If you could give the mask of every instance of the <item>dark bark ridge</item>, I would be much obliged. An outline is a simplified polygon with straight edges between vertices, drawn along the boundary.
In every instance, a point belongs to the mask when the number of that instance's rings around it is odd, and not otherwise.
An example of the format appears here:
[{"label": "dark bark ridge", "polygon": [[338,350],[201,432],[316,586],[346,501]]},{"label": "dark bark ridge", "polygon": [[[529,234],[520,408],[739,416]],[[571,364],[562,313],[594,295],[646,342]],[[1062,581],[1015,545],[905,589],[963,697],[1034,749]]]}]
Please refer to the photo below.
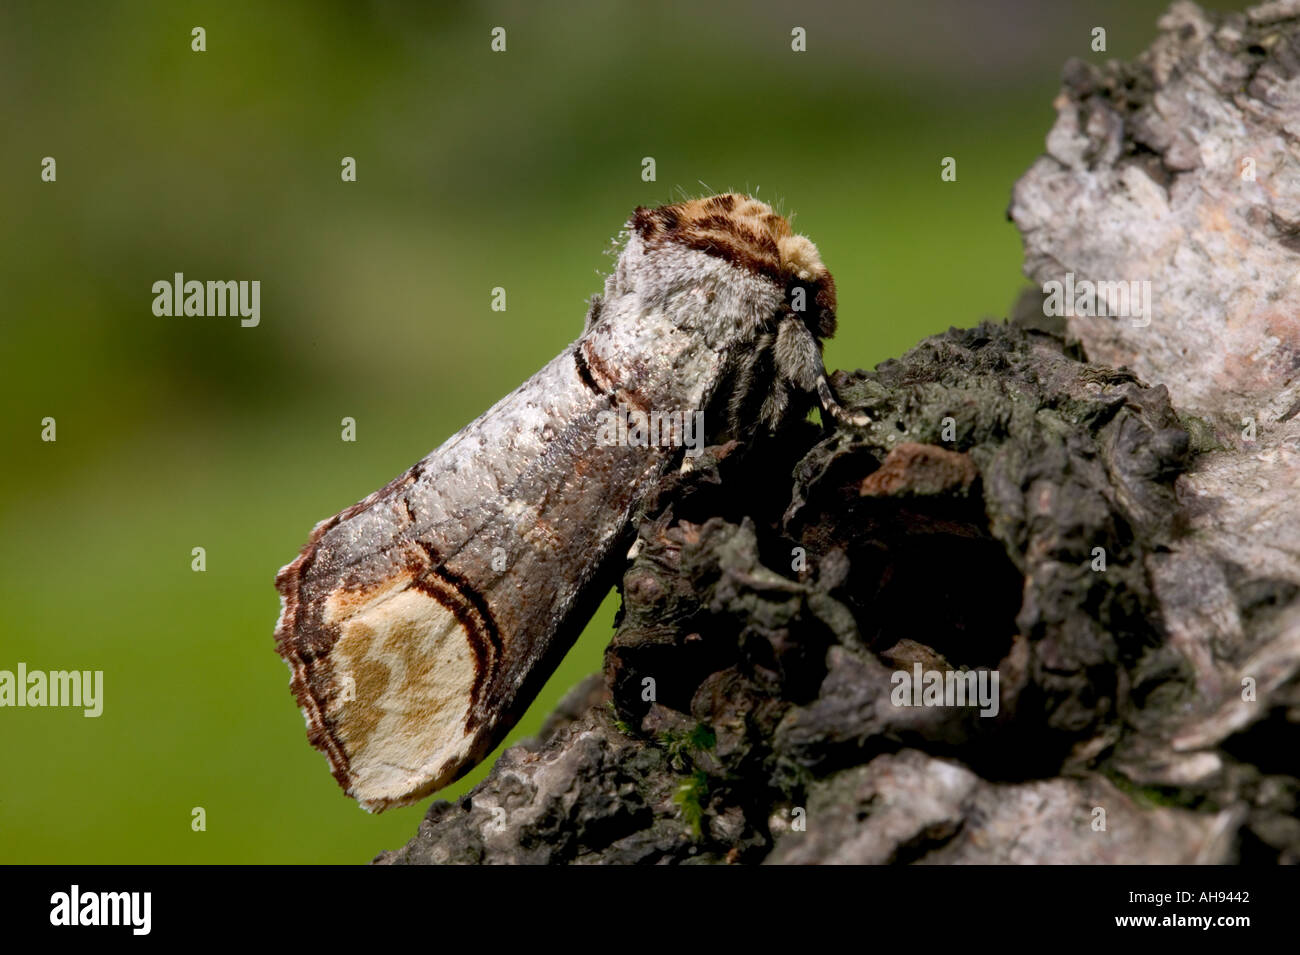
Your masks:
[{"label": "dark bark ridge", "polygon": [[[875,419],[864,433],[801,431],[757,466],[731,446],[711,449],[701,466],[668,481],[655,513],[641,521],[638,551],[622,582],[623,606],[604,675],[578,688],[538,741],[506,751],[486,781],[458,804],[435,803],[415,839],[384,862],[1058,861],[1063,853],[1081,861],[1217,859],[1230,850],[1226,827],[1241,828],[1240,807],[1208,791],[1141,786],[1116,767],[1126,740],[1181,709],[1193,687],[1190,669],[1165,640],[1143,562],[1180,533],[1174,482],[1190,459],[1189,440],[1162,387],[1146,388],[1130,374],[1079,362],[1058,338],[1038,331],[987,323],[932,338],[872,373],[836,376],[841,398]],[[990,718],[971,707],[900,707],[891,702],[891,675],[919,663],[927,670],[998,670],[999,715]],[[1107,829],[1093,830],[1096,808],[1106,810]],[[1105,570],[1094,570],[1096,546],[1105,549]]]}]

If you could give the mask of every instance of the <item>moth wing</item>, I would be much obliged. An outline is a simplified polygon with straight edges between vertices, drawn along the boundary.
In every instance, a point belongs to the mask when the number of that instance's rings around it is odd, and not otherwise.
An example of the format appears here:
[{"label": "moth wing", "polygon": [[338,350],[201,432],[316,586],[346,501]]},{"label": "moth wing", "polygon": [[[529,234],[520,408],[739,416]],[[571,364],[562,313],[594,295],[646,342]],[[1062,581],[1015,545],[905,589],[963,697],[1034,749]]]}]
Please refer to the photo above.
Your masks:
[{"label": "moth wing", "polygon": [[444,786],[481,758],[483,741],[466,724],[488,657],[486,616],[438,566],[437,551],[416,538],[405,494],[419,474],[414,471],[317,528],[299,558],[282,570],[276,580],[284,601],[276,644],[291,669],[291,687],[306,719],[310,741],[324,751],[340,784],[369,811],[409,803]]},{"label": "moth wing", "polygon": [[[292,690],[305,717],[310,742],[325,753],[339,785],[371,812],[414,802],[451,782],[481,760],[508,730],[573,638],[572,620],[583,615],[591,580],[625,527],[632,502],[656,477],[666,454],[654,449],[605,447],[595,440],[597,417],[610,403],[585,385],[571,352],[566,352],[388,486],[317,526],[298,558],[276,576],[283,601],[276,646],[290,667]],[[497,555],[509,555],[509,567],[499,567]]]}]

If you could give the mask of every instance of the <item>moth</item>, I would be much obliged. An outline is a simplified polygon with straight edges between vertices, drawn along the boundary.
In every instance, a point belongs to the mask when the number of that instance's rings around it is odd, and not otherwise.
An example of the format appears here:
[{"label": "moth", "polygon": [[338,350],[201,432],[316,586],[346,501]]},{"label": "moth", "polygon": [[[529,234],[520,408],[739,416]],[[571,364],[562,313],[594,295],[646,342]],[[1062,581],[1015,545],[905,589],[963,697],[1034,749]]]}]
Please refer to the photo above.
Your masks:
[{"label": "moth", "polygon": [[632,515],[666,473],[684,461],[680,443],[609,441],[608,415],[622,408],[639,422],[654,414],[703,421],[706,442],[749,441],[804,417],[817,400],[832,422],[862,424],[835,401],[824,371],[821,343],[836,330],[835,284],[813,243],[764,203],[737,193],[636,210],[620,235],[626,240],[602,293],[591,298],[581,337],[523,384],[383,488],[316,526],[299,556],[276,575],[282,608],[275,636],[312,744],[323,752],[338,783],[368,811],[409,804],[454,781],[486,756],[514,725],[593,613],[633,540]]}]

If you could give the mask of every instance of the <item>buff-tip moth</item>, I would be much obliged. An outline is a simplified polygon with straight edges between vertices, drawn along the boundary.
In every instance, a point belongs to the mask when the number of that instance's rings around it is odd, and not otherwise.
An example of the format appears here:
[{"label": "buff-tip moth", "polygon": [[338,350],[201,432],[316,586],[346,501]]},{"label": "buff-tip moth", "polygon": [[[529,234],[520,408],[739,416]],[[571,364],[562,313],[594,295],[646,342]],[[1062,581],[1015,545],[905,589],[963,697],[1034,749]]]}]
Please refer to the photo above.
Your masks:
[{"label": "buff-tip moth", "polygon": [[485,757],[512,727],[578,634],[604,593],[600,586],[626,557],[632,514],[667,472],[684,461],[681,444],[600,441],[602,416],[617,408],[700,417],[708,444],[750,439],[805,416],[814,400],[837,423],[864,423],[839,407],[827,383],[820,347],[836,326],[834,284],[813,243],[760,201],[734,193],[636,211],[627,224],[626,241],[602,294],[592,298],[581,337],[526,382],[382,489],[317,526],[299,556],[276,576],[283,605],[275,636],[313,745],[325,752],[338,783],[368,811],[408,804],[448,784]]}]

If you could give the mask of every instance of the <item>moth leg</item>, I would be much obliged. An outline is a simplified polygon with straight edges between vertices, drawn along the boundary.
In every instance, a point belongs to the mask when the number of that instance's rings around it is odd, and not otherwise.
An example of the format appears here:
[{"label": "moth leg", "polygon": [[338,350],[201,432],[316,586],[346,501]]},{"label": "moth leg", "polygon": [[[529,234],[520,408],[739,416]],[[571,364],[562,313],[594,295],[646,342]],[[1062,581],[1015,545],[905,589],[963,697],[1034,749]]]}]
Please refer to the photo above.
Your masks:
[{"label": "moth leg", "polygon": [[727,409],[729,433],[740,434],[744,432],[747,415],[746,410],[750,405],[754,390],[763,377],[760,367],[766,359],[773,344],[773,336],[769,334],[760,334],[742,357],[736,372],[735,386],[731,394]]},{"label": "moth leg", "polygon": [[852,427],[865,427],[871,423],[870,417],[860,413],[850,413],[839,404],[832,392],[827,379],[818,341],[802,320],[791,313],[780,322],[774,350],[774,358],[778,381],[774,388],[793,387],[807,393],[816,393],[824,413],[840,425]]},{"label": "moth leg", "polygon": [[789,389],[782,380],[774,381],[763,402],[761,413],[761,419],[773,427],[786,417],[790,407]]}]

